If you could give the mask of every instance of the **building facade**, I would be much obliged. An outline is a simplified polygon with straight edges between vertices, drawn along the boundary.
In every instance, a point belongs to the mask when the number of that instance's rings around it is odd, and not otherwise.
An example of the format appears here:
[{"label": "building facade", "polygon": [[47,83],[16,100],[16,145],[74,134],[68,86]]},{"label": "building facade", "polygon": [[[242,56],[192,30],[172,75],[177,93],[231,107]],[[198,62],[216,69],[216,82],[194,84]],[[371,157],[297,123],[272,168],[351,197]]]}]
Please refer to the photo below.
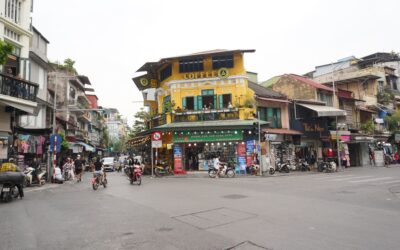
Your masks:
[{"label": "building facade", "polygon": [[[143,143],[150,143],[146,136],[156,130],[162,134],[162,143],[158,149],[157,162],[163,161],[174,167],[176,172],[187,170],[206,170],[210,165],[211,159],[217,156],[243,169],[253,156],[256,136],[251,132],[255,125],[256,107],[255,92],[249,87],[248,76],[244,66],[244,54],[254,52],[254,50],[215,50],[176,57],[164,58],[156,62],[145,63],[138,71],[147,73],[132,79],[138,88],[143,91],[144,102],[149,108],[151,118],[147,124],[147,130],[143,134],[143,138],[134,138]],[[147,147],[144,157],[146,163],[151,165],[150,156],[150,147]],[[260,120],[262,127],[269,123]]]}]

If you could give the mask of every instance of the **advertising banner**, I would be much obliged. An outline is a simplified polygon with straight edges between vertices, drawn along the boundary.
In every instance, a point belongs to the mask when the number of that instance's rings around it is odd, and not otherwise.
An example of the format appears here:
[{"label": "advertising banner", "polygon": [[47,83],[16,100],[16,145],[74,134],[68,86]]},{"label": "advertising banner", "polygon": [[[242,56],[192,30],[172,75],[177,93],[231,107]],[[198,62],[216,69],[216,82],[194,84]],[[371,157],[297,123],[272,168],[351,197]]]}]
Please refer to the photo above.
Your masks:
[{"label": "advertising banner", "polygon": [[173,138],[173,142],[175,143],[196,142],[229,141],[242,140],[243,138],[243,134],[241,130],[235,130],[221,131],[186,131],[178,132],[174,133]]}]

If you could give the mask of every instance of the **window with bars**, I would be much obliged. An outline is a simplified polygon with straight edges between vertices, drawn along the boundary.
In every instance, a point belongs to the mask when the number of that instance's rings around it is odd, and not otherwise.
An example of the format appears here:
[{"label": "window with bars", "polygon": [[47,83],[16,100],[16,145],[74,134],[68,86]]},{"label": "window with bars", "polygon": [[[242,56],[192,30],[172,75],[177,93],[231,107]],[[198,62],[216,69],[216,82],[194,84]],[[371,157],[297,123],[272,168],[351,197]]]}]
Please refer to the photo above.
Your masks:
[{"label": "window with bars", "polygon": [[13,22],[18,23],[20,22],[21,4],[22,3],[18,0],[6,0],[5,3],[5,16],[13,21]]},{"label": "window with bars", "polygon": [[225,56],[213,56],[212,58],[212,62],[213,68],[214,70],[222,68],[233,68],[234,66],[234,64],[233,55],[227,55]]},{"label": "window with bars", "polygon": [[279,108],[263,107],[259,107],[258,110],[260,113],[260,117],[259,119],[261,120],[270,122],[269,127],[272,128],[282,128],[281,117],[281,109]]},{"label": "window with bars", "polygon": [[179,60],[179,72],[182,73],[192,72],[203,71],[204,69],[203,58],[197,58],[193,59]]},{"label": "window with bars", "polygon": [[170,64],[160,71],[160,81],[162,81],[166,79],[172,75],[172,65]]}]

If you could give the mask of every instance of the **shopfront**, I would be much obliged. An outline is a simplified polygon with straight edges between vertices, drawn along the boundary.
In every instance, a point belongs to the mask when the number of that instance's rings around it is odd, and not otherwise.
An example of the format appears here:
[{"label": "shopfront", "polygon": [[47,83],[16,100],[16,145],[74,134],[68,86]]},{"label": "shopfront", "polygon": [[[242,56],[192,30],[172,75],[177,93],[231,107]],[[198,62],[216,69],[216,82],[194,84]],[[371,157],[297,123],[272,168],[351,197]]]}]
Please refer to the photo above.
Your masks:
[{"label": "shopfront", "polygon": [[256,142],[253,138],[249,137],[247,131],[240,129],[228,129],[224,130],[211,130],[187,131],[173,132],[174,161],[175,169],[181,167],[185,170],[202,170],[207,171],[212,164],[215,157],[220,157],[221,161],[233,164],[238,172],[243,170],[255,160],[256,154]]}]

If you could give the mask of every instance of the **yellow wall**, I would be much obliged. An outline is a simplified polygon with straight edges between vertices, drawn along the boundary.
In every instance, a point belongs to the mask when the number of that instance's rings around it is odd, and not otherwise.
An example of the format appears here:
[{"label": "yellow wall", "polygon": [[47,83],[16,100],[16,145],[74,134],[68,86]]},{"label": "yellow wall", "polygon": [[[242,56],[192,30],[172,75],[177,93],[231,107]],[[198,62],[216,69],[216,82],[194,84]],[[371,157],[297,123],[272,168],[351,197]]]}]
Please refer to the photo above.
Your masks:
[{"label": "yellow wall", "polygon": [[[229,74],[228,78],[224,79],[218,77],[218,70],[212,70],[212,57],[210,56],[203,59],[204,71],[202,72],[179,73],[179,59],[175,59],[171,61],[172,65],[172,75],[159,84],[160,88],[160,91],[158,95],[158,112],[162,114],[163,97],[170,95],[172,100],[175,104],[174,109],[178,107],[183,108],[182,101],[183,97],[200,96],[203,90],[213,89],[216,96],[224,94],[231,94],[232,105],[235,107],[244,106],[247,98],[254,99],[254,92],[248,88],[248,83],[246,77],[246,72],[244,66],[242,53],[234,54],[234,68],[228,68]],[[242,107],[240,110],[240,119],[248,119],[251,113],[255,112],[255,108],[249,109]],[[230,79],[231,76],[244,76],[239,79]],[[175,88],[171,88],[170,83],[176,81]],[[165,64],[165,66],[161,67],[159,72],[169,65],[170,64]],[[217,103],[219,103],[219,99],[217,99]]]}]

